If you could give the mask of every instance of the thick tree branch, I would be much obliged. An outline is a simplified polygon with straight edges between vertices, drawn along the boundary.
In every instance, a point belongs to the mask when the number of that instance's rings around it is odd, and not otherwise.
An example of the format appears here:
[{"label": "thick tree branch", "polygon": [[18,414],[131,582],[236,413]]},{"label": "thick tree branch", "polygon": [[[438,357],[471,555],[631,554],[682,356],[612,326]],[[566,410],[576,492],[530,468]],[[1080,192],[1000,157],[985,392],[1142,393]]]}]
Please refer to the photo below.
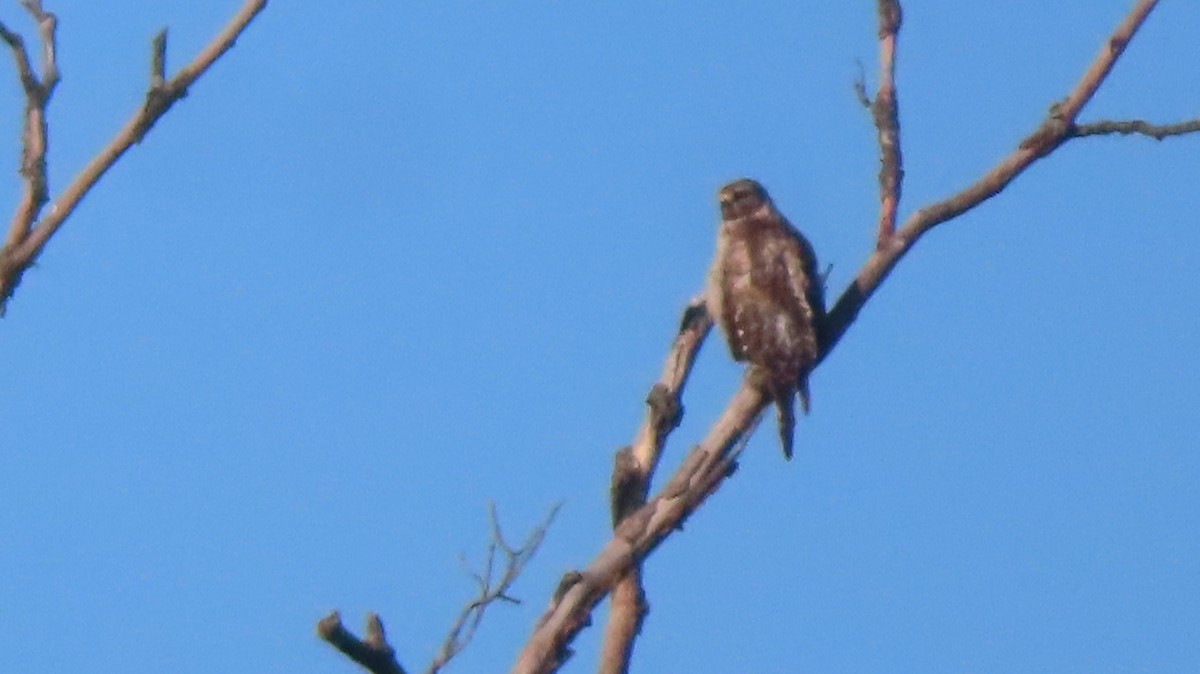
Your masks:
[{"label": "thick tree branch", "polygon": [[188,64],[169,80],[164,79],[166,32],[155,37],[152,58],[152,73],[145,101],[114,137],[85,167],[50,206],[47,212],[35,223],[46,201],[45,172],[46,126],[44,113],[58,75],[54,57],[54,15],[42,11],[39,0],[27,0],[24,4],[37,17],[42,36],[44,68],[40,82],[31,74],[20,38],[5,28],[1,36],[17,55],[19,74],[26,92],[26,113],[22,171],[28,186],[0,254],[0,315],[19,283],[22,275],[36,260],[48,242],[96,183],[132,145],[140,141],[149,130],[211,65],[234,45],[236,40],[267,4],[267,0],[248,0],[215,38]]},{"label": "thick tree branch", "polygon": [[[698,296],[684,309],[679,329],[666,358],[659,378],[648,393],[646,415],[629,449],[633,463],[632,476],[635,492],[639,491],[644,502],[648,485],[660,458],[667,436],[682,420],[683,410],[681,394],[704,340],[713,324],[704,306],[704,297]],[[629,509],[618,508],[614,504],[614,526]]]},{"label": "thick tree branch", "polygon": [[[705,310],[703,297],[697,297],[684,311],[679,330],[666,358],[661,375],[648,394],[646,416],[636,435],[632,445],[619,451],[616,458],[612,484],[612,512],[614,528],[618,527],[627,515],[643,505],[668,434],[679,425],[683,412],[680,395],[701,346],[713,323]],[[648,610],[640,566],[635,564],[619,582],[613,592],[598,670],[602,674],[624,674],[628,669],[634,643]]]},{"label": "thick tree branch", "polygon": [[523,674],[553,672],[570,657],[569,643],[577,633],[589,624],[591,610],[629,570],[651,553],[673,531],[680,528],[688,516],[731,474],[750,434],[756,426],[767,403],[759,388],[746,381],[704,439],[685,458],[682,464],[663,489],[647,503],[623,519],[614,536],[588,567],[581,571],[567,573],[511,672]]}]

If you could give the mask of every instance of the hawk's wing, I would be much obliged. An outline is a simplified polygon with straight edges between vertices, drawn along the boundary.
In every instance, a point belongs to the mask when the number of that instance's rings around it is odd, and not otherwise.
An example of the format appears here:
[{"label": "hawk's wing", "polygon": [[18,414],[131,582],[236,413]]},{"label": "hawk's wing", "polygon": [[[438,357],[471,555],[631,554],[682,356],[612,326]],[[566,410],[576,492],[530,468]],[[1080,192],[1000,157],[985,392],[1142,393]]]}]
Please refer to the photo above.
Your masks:
[{"label": "hawk's wing", "polygon": [[824,317],[823,289],[816,271],[817,262],[811,244],[781,216],[777,214],[768,225],[759,230],[760,239],[755,249],[759,256],[752,268],[752,286],[759,290],[764,302],[769,302],[773,308],[791,319],[795,330],[792,336],[798,340],[803,359],[810,362],[816,358],[819,346],[817,329]]}]

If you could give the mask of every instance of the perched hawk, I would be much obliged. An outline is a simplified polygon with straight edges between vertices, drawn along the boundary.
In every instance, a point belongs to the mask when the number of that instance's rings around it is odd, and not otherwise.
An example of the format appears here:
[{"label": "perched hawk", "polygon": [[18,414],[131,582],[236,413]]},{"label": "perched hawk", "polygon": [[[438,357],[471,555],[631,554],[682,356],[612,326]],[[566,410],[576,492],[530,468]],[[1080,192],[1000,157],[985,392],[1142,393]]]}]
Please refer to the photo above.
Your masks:
[{"label": "perched hawk", "polygon": [[744,178],[726,185],[718,191],[722,220],[706,291],[706,304],[712,317],[725,333],[734,359],[751,363],[754,378],[777,406],[780,436],[785,458],[792,458],[795,395],[799,394],[804,412],[809,412],[808,376],[818,357],[821,326],[825,316],[823,289],[812,245],[778,212],[764,188],[758,182]]}]

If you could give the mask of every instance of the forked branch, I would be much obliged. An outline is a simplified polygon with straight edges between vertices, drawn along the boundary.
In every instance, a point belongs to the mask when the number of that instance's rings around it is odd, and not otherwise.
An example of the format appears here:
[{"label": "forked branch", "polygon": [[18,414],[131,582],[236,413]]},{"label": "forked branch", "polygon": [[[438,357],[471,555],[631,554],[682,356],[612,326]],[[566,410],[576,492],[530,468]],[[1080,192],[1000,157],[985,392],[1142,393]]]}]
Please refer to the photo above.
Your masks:
[{"label": "forked branch", "polygon": [[396,659],[394,649],[387,641],[382,621],[376,613],[368,613],[365,623],[365,635],[363,639],[359,639],[347,630],[342,623],[339,612],[334,611],[318,622],[316,629],[318,635],[352,660],[373,674],[407,674]]},{"label": "forked branch", "polygon": [[[491,539],[485,556],[486,560],[480,572],[471,572],[478,588],[478,594],[462,608],[434,659],[426,669],[424,674],[436,674],[470,643],[482,621],[487,608],[498,601],[519,605],[520,601],[507,593],[539,548],[561,505],[553,506],[545,520],[531,531],[522,545],[515,548],[505,541],[494,504],[489,504],[489,516],[491,527]],[[497,552],[503,560],[499,575],[496,575]]]},{"label": "forked branch", "polygon": [[[618,528],[627,516],[645,503],[649,487],[658,464],[668,435],[680,423],[683,413],[681,394],[700,348],[713,324],[704,308],[704,298],[698,297],[691,302],[683,313],[679,330],[671,346],[659,379],[651,388],[646,400],[647,408],[646,415],[632,444],[617,453],[612,480],[611,503],[613,527]],[[598,670],[602,674],[623,674],[627,672],[635,641],[648,610],[640,566],[634,564],[613,590],[608,622],[605,631]]]},{"label": "forked branch", "polygon": [[[900,6],[897,0],[879,0],[882,85],[872,105],[881,147],[881,211],[876,248],[831,311],[823,334],[821,360],[828,355],[893,267],[926,231],[975,207],[1001,191],[1032,163],[1056,150],[1066,140],[1081,135],[1075,121],[1158,0],[1139,0],[1115,31],[1085,74],[1063,101],[1052,107],[1050,116],[1007,157],[965,189],[944,200],[920,208],[897,230],[893,228],[903,175],[899,139],[898,105],[894,89],[895,43],[900,24]],[[571,655],[570,642],[588,624],[594,606],[639,568],[643,560],[718,488],[736,467],[736,461],[768,402],[758,387],[748,380],[743,384],[703,441],[687,455],[677,472],[656,496],[630,512],[637,499],[619,499],[618,480],[614,480],[614,513],[618,522],[614,536],[585,569],[566,573],[511,671],[521,674],[543,674],[557,670]],[[638,486],[638,464],[631,449],[619,454],[617,476],[632,474],[631,483]],[[1182,134],[1189,124],[1166,127]],[[678,402],[679,390],[674,390],[672,400]]]},{"label": "forked branch", "polygon": [[[504,537],[494,505],[489,503],[490,539],[480,571],[469,571],[478,588],[477,595],[463,606],[433,660],[425,670],[425,674],[437,674],[470,643],[482,622],[486,609],[498,602],[520,604],[509,592],[513,585],[540,547],[560,507],[555,504],[542,523],[534,527],[520,546],[514,548]],[[368,613],[366,636],[360,640],[343,627],[339,612],[335,611],[318,622],[316,630],[321,638],[372,674],[405,674],[396,658],[395,649],[386,641],[381,620],[376,613]]]},{"label": "forked branch", "polygon": [[945,199],[917,209],[900,228],[870,255],[852,283],[841,295],[829,313],[825,329],[825,346],[822,357],[828,354],[856,318],[859,312],[899,261],[923,235],[936,226],[960,215],[996,195],[1037,160],[1049,154],[1075,135],[1076,121],[1081,111],[1111,71],[1117,60],[1159,0],[1139,0],[1104,44],[1099,54],[1076,85],[1061,102],[1051,106],[1050,113],[1036,131],[1022,141],[1016,149],[968,187]]},{"label": "forked branch", "polygon": [[208,70],[211,65],[231,48],[250,23],[267,6],[267,0],[247,0],[230,21],[198,55],[169,80],[165,76],[166,32],[161,32],[153,41],[150,81],[144,102],[113,138],[83,169],[43,213],[49,198],[46,167],[47,137],[46,109],[59,78],[56,60],[56,17],[44,10],[40,0],[24,0],[23,4],[37,22],[42,46],[43,63],[40,76],[33,72],[21,37],[0,23],[0,36],[13,52],[26,99],[22,138],[21,174],[26,187],[0,251],[0,311],[2,315],[23,274],[37,259],[50,239],[99,180],[133,144],[138,143],[173,104],[185,96],[191,84]]}]

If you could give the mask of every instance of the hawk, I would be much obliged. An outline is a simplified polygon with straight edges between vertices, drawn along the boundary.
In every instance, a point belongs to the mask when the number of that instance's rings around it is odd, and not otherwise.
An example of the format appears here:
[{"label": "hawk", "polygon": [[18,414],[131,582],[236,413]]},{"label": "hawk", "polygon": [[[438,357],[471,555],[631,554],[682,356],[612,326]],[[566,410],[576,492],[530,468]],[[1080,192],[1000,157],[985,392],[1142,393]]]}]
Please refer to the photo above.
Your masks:
[{"label": "hawk", "polygon": [[722,218],[714,260],[709,274],[705,297],[709,313],[725,334],[734,360],[751,364],[752,377],[776,406],[783,453],[786,459],[792,458],[795,396],[799,395],[803,411],[808,414],[810,402],[807,378],[819,355],[821,328],[825,317],[824,292],[813,247],[775,207],[765,189],[755,180],[740,179],[722,187],[718,193]]}]

